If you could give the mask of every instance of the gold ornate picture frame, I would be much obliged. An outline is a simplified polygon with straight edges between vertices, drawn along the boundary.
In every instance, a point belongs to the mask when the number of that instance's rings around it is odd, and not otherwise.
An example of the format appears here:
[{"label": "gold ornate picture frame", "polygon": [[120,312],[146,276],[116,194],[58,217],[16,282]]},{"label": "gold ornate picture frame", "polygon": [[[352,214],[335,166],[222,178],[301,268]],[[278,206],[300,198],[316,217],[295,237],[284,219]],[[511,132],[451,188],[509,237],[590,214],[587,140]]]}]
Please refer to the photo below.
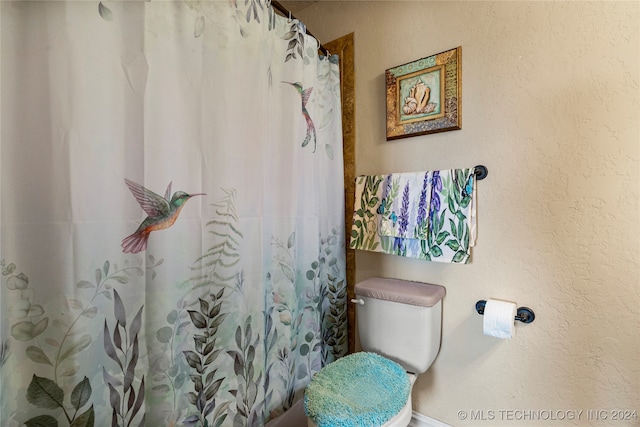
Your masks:
[{"label": "gold ornate picture frame", "polygon": [[461,129],[461,46],[456,48],[386,70],[385,75],[386,81],[387,113],[386,139],[390,140],[445,131]]}]

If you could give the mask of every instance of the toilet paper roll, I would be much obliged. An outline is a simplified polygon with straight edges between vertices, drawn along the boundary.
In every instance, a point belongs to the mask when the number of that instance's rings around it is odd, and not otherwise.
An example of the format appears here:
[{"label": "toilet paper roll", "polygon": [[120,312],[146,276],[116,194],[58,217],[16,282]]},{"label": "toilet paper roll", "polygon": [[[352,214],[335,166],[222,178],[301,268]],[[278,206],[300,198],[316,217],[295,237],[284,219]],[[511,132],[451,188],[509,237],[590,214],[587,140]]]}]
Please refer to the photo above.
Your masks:
[{"label": "toilet paper roll", "polygon": [[510,339],[515,333],[515,328],[514,321],[517,311],[517,307],[515,303],[489,299],[486,303],[484,310],[483,321],[483,331],[485,335],[491,336],[503,339]]}]

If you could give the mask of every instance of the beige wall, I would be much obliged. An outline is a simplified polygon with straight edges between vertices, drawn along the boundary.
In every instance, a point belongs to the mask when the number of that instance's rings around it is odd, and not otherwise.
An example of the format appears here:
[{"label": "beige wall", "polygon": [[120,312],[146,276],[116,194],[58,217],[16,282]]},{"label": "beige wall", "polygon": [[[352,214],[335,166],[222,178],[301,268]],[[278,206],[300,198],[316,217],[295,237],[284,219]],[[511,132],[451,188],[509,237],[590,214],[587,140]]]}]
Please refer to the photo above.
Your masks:
[{"label": "beige wall", "polygon": [[[640,2],[423,2],[323,1],[297,13],[315,35],[325,42],[355,31],[356,103],[356,174],[370,174],[487,165],[489,177],[479,183],[479,234],[471,265],[444,265],[364,252],[357,253],[357,280],[376,275],[437,283],[446,287],[441,352],[430,370],[419,377],[413,396],[414,410],[452,425],[552,425],[550,421],[508,420],[526,415],[515,410],[584,410],[578,421],[553,421],[553,425],[596,425],[587,410],[638,410],[638,420],[625,423],[613,421],[612,425],[640,425],[640,149],[639,44]],[[385,137],[385,69],[462,45],[462,130],[386,142]],[[538,317],[532,325],[518,325],[517,336],[509,342],[482,335],[482,318],[473,311],[476,300],[488,298],[507,299],[532,308]],[[457,411],[484,411],[485,420],[461,420]],[[575,416],[562,411],[553,416]]]}]

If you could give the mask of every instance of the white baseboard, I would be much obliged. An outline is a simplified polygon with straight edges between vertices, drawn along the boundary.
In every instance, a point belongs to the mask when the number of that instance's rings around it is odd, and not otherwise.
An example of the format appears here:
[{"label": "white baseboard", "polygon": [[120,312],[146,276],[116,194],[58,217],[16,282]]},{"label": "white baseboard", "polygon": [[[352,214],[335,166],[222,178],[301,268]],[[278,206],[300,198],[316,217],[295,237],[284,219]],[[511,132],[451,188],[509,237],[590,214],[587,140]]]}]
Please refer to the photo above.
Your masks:
[{"label": "white baseboard", "polygon": [[437,420],[414,411],[412,414],[412,418],[408,426],[409,427],[453,427],[449,425]]}]

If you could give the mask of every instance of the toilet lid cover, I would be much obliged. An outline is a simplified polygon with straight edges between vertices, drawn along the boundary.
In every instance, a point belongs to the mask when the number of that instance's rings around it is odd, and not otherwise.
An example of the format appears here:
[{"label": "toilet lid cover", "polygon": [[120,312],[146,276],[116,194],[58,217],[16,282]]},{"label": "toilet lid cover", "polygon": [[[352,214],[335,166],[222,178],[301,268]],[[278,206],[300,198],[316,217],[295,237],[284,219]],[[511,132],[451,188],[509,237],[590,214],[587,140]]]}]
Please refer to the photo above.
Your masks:
[{"label": "toilet lid cover", "polygon": [[304,400],[305,412],[319,427],[369,427],[380,426],[395,416],[405,405],[409,397],[411,386],[408,375],[399,364],[374,353],[358,352],[342,358],[328,365],[317,373],[305,390]]}]

